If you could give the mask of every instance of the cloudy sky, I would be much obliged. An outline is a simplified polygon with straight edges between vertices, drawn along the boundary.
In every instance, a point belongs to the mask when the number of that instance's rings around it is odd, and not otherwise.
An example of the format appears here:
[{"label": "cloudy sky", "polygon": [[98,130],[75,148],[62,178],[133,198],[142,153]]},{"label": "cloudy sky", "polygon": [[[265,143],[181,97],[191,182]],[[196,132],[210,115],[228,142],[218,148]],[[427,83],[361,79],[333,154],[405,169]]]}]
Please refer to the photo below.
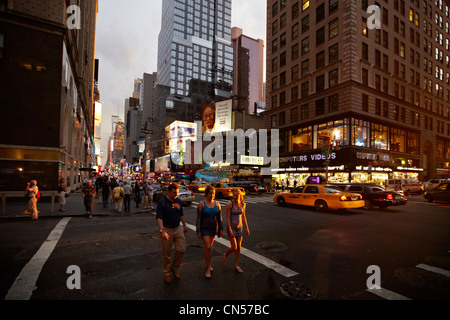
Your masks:
[{"label": "cloudy sky", "polygon": [[[119,115],[123,119],[124,102],[132,93],[135,78],[142,78],[143,73],[152,73],[157,71],[157,50],[158,36],[161,26],[161,14],[162,0],[99,0],[99,10],[97,18],[96,43],[96,58],[100,60],[99,79],[99,88],[103,104],[102,115],[102,151],[106,154],[106,148],[107,140],[111,133],[111,115]],[[265,41],[266,35],[265,25],[266,17],[266,0],[232,0],[232,27],[242,27],[244,34],[255,39],[261,38]]]}]

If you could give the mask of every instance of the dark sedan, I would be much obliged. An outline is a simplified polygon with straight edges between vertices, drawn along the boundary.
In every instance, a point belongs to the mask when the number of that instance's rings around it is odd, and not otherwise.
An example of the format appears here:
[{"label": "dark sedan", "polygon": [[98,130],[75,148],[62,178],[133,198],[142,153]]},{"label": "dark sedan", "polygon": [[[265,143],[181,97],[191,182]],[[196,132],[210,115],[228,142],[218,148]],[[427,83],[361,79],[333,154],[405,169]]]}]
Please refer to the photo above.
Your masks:
[{"label": "dark sedan", "polygon": [[433,202],[434,200],[439,201],[450,202],[450,182],[445,182],[440,184],[432,190],[428,191],[428,198],[427,198],[429,202]]},{"label": "dark sedan", "polygon": [[350,183],[346,184],[333,184],[343,191],[361,194],[363,199],[365,203],[364,209],[371,209],[375,206],[382,208],[386,208],[390,206],[395,206],[406,205],[407,201],[406,197],[402,194],[397,192],[386,191],[381,187],[374,184],[364,183]]},{"label": "dark sedan", "polygon": [[245,181],[244,182],[240,181],[237,181],[233,182],[236,186],[241,187],[245,189],[246,194],[252,193],[256,193],[260,194],[266,192],[267,192],[267,187],[264,186],[255,182],[251,182]]}]

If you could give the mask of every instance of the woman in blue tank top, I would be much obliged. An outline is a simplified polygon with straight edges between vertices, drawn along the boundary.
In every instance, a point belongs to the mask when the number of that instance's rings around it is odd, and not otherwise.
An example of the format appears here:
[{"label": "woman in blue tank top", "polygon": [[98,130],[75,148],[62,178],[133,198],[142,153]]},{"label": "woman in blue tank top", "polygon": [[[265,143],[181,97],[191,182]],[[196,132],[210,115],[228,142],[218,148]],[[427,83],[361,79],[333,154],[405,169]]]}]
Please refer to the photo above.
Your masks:
[{"label": "woman in blue tank top", "polygon": [[211,265],[212,247],[216,233],[220,237],[222,236],[223,228],[222,216],[221,211],[221,207],[219,202],[214,201],[215,195],[215,190],[213,186],[208,186],[205,191],[205,195],[206,199],[198,204],[197,210],[196,231],[198,238],[203,240],[205,247],[205,262],[206,266],[205,277],[210,280],[212,269]]}]

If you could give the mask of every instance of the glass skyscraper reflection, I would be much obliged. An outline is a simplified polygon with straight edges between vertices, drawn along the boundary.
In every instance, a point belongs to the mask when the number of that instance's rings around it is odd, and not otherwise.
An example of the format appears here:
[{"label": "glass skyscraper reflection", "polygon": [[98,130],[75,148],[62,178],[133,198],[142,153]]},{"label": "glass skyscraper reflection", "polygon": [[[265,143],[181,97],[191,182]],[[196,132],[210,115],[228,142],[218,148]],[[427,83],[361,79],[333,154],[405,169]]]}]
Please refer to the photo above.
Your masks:
[{"label": "glass skyscraper reflection", "polygon": [[162,23],[158,41],[158,85],[170,87],[170,95],[188,96],[190,91],[190,83],[192,79],[213,84],[215,89],[223,85],[232,86],[233,54],[231,39],[231,0],[163,0],[162,7]]}]

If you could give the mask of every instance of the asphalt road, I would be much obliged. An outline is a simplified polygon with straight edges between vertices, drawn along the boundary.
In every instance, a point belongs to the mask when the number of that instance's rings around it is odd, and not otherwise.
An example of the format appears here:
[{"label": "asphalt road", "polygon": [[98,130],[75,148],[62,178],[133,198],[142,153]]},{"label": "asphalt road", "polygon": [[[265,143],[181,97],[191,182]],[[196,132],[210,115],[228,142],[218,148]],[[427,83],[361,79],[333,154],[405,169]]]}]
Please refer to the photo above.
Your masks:
[{"label": "asphalt road", "polygon": [[[180,272],[182,279],[176,279],[169,285],[163,282],[157,224],[153,212],[138,212],[127,215],[109,214],[87,219],[81,216],[43,218],[36,221],[21,219],[0,219],[0,295],[5,299],[56,300],[163,300],[233,301],[254,301],[337,300],[397,300],[401,299],[424,300],[450,300],[450,206],[442,203],[427,204],[420,196],[410,197],[408,205],[384,210],[349,210],[344,213],[320,213],[305,207],[278,207],[268,195],[247,195],[248,217],[251,234],[243,240],[244,251],[239,262],[244,274],[238,274],[232,270],[232,255],[226,265],[222,265],[222,256],[229,246],[228,238],[218,239],[214,242],[212,264],[214,268],[211,281],[204,278],[203,244],[191,229],[187,234],[187,249]],[[195,225],[196,210],[194,205],[184,208],[186,220],[191,226]],[[368,282],[379,284],[381,289],[368,290]],[[379,272],[367,271],[375,266]],[[27,289],[30,294],[21,296]],[[197,201],[204,197],[197,195]]]}]

